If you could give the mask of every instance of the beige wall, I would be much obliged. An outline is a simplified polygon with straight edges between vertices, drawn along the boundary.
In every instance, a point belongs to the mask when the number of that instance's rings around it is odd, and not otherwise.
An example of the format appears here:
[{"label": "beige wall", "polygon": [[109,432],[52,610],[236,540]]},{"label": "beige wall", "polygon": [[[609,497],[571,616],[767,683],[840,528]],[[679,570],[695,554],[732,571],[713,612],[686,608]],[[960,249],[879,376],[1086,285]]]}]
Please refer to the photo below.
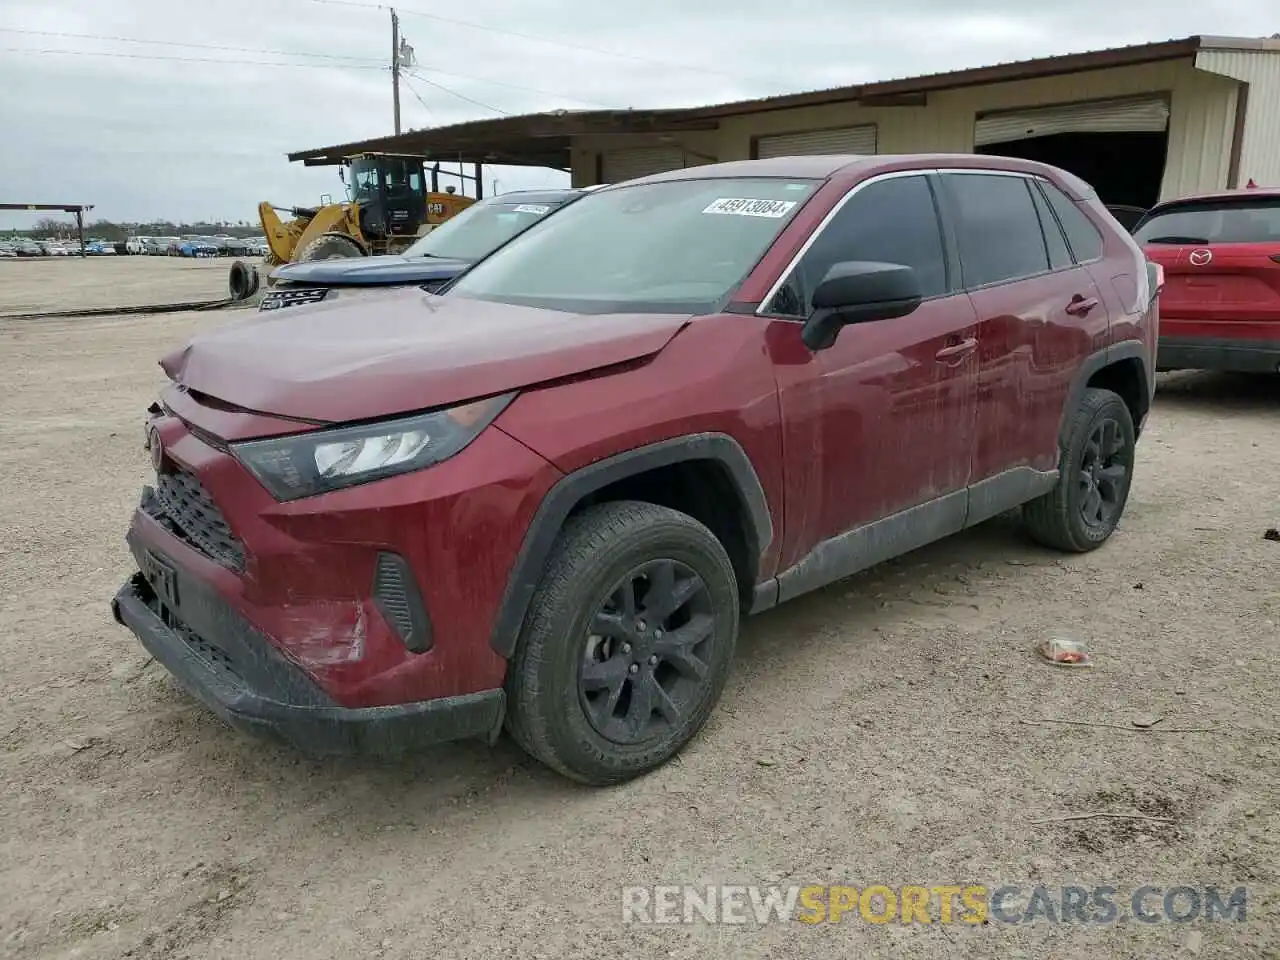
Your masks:
[{"label": "beige wall", "polygon": [[[1235,113],[1236,82],[1201,70],[1190,59],[930,93],[927,107],[868,107],[846,104],[763,112],[723,118],[717,131],[686,135],[680,140],[693,149],[722,161],[750,158],[752,136],[869,123],[877,124],[879,153],[972,152],[975,117],[980,112],[1151,93],[1171,93],[1170,150],[1160,197],[1164,198],[1226,186]],[[621,137],[576,139],[573,160],[575,185],[594,182],[596,150],[658,144],[656,137]]]},{"label": "beige wall", "polygon": [[1238,183],[1231,186],[1244,186],[1251,178],[1260,186],[1280,186],[1280,52],[1209,50],[1197,54],[1196,65],[1200,69],[1248,83],[1244,134],[1241,150]]}]

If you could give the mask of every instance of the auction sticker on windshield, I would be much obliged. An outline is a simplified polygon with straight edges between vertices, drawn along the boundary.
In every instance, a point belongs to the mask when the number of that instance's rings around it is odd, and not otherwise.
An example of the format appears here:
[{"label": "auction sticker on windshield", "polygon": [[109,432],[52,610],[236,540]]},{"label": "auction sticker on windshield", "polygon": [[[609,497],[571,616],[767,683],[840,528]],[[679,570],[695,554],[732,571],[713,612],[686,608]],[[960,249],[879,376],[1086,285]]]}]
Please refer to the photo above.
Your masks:
[{"label": "auction sticker on windshield", "polygon": [[783,218],[797,205],[796,201],[739,198],[718,198],[701,211],[706,214],[738,215],[771,218]]},{"label": "auction sticker on windshield", "polygon": [[539,215],[545,214],[549,211],[550,207],[545,205],[535,204],[521,204],[514,208],[514,213],[525,213]]}]

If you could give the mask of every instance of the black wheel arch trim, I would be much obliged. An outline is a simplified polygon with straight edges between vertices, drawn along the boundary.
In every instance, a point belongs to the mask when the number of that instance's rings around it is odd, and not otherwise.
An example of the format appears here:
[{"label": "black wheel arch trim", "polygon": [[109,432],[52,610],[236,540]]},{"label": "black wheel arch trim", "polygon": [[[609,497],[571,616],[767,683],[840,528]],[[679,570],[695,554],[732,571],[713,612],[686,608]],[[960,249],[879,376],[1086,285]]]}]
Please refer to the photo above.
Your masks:
[{"label": "black wheel arch trim", "polygon": [[[1145,343],[1140,340],[1125,340],[1104,347],[1086,357],[1076,372],[1066,403],[1061,414],[1059,436],[1060,443],[1065,445],[1072,415],[1078,407],[1090,379],[1101,370],[1125,360],[1138,359],[1143,377],[1142,388],[1146,397],[1149,410],[1155,389],[1153,358]],[[1141,426],[1135,422],[1135,431]]]},{"label": "black wheel arch trim", "polygon": [[548,492],[535,513],[507,581],[491,636],[491,648],[506,658],[512,655],[531,601],[553,546],[571,512],[585,497],[613,483],[658,468],[692,461],[711,460],[726,468],[738,495],[748,528],[749,548],[757,561],[773,541],[772,517],[762,484],[746,452],[732,436],[719,433],[702,433],[673,438],[629,450],[590,464],[562,477]]}]

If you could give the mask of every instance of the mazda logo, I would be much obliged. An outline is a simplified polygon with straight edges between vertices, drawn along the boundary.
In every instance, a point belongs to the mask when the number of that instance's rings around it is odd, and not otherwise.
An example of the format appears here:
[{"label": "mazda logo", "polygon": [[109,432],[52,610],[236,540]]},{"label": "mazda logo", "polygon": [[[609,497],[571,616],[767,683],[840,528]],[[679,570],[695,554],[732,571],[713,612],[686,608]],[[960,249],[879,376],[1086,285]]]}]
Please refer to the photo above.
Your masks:
[{"label": "mazda logo", "polygon": [[1189,260],[1192,265],[1199,266],[1203,266],[1209,264],[1214,256],[1209,249],[1198,249],[1191,252],[1189,256]]}]

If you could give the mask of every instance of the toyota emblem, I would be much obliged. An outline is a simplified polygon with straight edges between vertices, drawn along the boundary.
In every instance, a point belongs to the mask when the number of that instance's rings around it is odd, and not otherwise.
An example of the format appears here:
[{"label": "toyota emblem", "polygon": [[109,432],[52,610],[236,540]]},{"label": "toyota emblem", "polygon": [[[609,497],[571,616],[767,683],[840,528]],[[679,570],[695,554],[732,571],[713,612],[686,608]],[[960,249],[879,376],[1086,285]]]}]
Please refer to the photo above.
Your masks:
[{"label": "toyota emblem", "polygon": [[164,459],[164,454],[163,445],[157,428],[153,425],[148,432],[148,448],[150,452],[151,460],[153,466],[158,474],[161,470]]},{"label": "toyota emblem", "polygon": [[1208,249],[1198,249],[1191,252],[1189,256],[1189,260],[1192,265],[1199,266],[1203,266],[1209,264],[1213,257],[1212,251]]}]

